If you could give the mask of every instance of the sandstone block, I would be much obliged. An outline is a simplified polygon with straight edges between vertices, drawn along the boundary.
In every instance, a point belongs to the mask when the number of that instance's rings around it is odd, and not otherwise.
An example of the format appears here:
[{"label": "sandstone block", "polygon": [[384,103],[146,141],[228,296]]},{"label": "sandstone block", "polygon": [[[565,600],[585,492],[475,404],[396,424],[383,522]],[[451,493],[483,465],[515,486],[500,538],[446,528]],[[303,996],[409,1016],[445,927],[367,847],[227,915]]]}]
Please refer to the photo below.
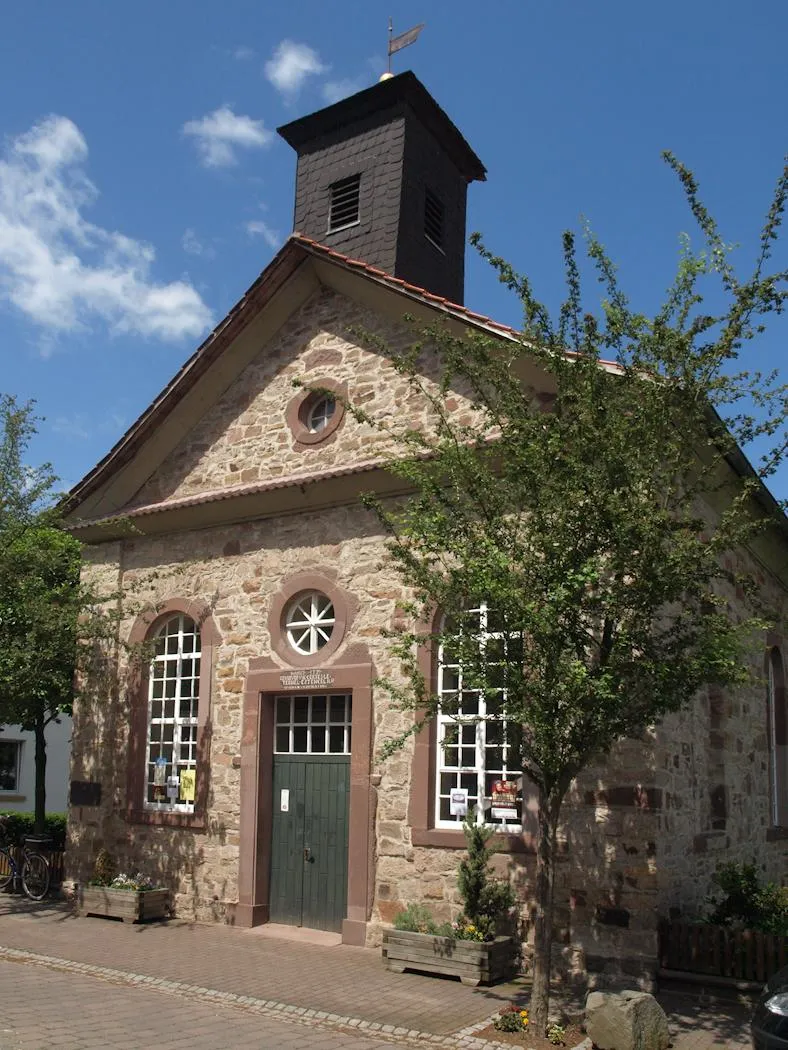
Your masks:
[{"label": "sandstone block", "polygon": [[647,993],[634,991],[625,991],[617,993],[591,992],[586,1003],[586,1030],[593,1043],[601,1050],[665,1050],[671,1044],[666,1015],[653,996]]}]

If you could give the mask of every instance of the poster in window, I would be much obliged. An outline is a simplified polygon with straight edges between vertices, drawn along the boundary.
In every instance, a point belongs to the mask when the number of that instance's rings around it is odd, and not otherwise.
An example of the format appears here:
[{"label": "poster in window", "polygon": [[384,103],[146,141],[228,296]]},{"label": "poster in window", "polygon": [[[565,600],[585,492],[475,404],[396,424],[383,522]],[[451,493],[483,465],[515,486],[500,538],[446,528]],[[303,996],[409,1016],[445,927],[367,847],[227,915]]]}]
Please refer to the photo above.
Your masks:
[{"label": "poster in window", "polygon": [[517,785],[514,781],[498,780],[492,784],[492,818],[510,823],[518,823],[517,802]]},{"label": "poster in window", "polygon": [[189,801],[193,802],[195,800],[196,778],[196,769],[184,769],[180,771],[180,797],[182,801]]},{"label": "poster in window", "polygon": [[455,816],[466,817],[468,810],[468,792],[467,788],[452,788],[450,792],[450,815]]},{"label": "poster in window", "polygon": [[160,756],[155,760],[153,772],[154,801],[162,801],[165,797],[165,790],[167,782],[167,762],[165,757]]}]

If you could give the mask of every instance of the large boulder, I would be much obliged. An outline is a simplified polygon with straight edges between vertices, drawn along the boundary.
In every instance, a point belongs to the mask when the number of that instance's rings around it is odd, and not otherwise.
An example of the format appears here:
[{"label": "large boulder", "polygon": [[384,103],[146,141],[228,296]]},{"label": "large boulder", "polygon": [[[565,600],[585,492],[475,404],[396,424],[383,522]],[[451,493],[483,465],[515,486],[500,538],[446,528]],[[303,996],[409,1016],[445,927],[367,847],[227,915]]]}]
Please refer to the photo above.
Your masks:
[{"label": "large boulder", "polygon": [[586,1032],[599,1050],[665,1050],[671,1043],[666,1015],[652,995],[638,991],[625,991],[617,993],[593,992],[589,994],[586,1004]]}]

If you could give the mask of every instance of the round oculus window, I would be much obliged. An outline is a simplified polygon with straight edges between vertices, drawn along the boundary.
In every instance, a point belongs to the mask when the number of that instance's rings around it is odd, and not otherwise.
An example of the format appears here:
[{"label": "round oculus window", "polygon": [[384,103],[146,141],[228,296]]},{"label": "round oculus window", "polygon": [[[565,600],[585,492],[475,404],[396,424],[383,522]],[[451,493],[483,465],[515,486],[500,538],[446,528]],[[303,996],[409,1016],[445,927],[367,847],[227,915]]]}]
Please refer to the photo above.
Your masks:
[{"label": "round oculus window", "polygon": [[320,396],[308,409],[306,420],[306,425],[309,432],[313,434],[319,433],[327,427],[336,411],[336,400],[331,396]]},{"label": "round oculus window", "polygon": [[295,651],[302,655],[313,655],[319,652],[330,640],[335,628],[336,618],[333,603],[324,593],[312,591],[295,598],[286,609],[284,626],[288,642]]}]

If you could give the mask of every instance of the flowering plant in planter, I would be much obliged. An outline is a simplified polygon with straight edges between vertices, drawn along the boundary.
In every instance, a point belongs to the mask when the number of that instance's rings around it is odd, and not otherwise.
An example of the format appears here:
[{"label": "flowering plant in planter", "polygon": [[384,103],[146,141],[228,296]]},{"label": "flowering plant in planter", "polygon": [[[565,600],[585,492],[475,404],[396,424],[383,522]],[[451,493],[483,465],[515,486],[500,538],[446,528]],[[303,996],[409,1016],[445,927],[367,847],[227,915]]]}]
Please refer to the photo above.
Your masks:
[{"label": "flowering plant in planter", "polygon": [[141,870],[134,873],[118,873],[114,862],[108,851],[102,848],[98,852],[94,868],[93,876],[88,880],[88,885],[94,887],[103,887],[141,892],[152,890],[160,888],[146,875]]},{"label": "flowering plant in planter", "polygon": [[151,879],[140,871],[134,874],[127,874],[121,873],[115,876],[109,886],[115,889],[124,889],[134,891],[145,891],[152,890],[157,888]]},{"label": "flowering plant in planter", "polygon": [[157,887],[149,877],[140,871],[133,873],[117,873],[114,862],[106,850],[102,848],[97,855],[93,876],[79,891],[80,910],[85,914],[117,918],[134,922],[152,918],[163,918],[169,913],[169,891],[165,888]]},{"label": "flowering plant in planter", "polygon": [[463,911],[454,923],[437,923],[427,907],[421,904],[411,904],[394,917],[394,930],[384,934],[383,956],[390,971],[401,972],[406,968],[458,976],[464,983],[476,985],[483,981],[489,983],[512,973],[517,953],[513,937],[501,935],[501,926],[509,916],[516,901],[510,883],[494,877],[488,861],[493,851],[487,845],[493,831],[468,820],[464,828],[467,844],[467,854],[460,863],[458,873],[458,888],[463,901]]}]

